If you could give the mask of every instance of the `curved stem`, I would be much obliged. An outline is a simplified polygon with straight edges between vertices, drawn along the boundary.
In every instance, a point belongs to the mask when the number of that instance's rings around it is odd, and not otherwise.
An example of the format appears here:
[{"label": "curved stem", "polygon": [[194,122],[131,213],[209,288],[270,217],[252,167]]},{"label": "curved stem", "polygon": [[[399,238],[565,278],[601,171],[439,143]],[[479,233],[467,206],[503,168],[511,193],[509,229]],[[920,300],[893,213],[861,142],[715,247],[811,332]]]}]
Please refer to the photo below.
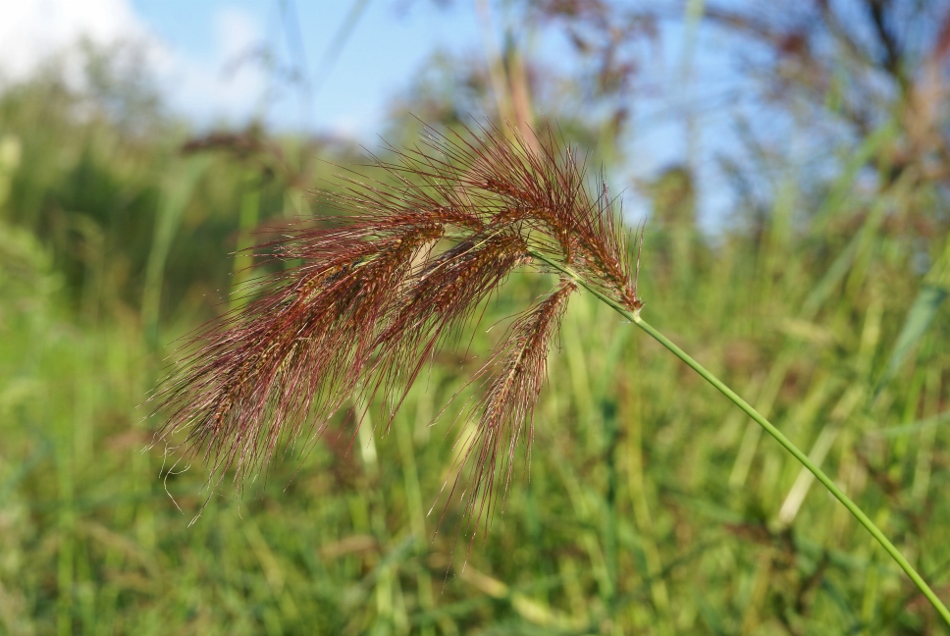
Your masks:
[{"label": "curved stem", "polygon": [[796,446],[762,415],[715,376],[641,318],[630,313],[630,317],[633,322],[684,362],[722,393],[761,426],[815,476],[852,514],[882,546],[912,580],[946,621],[950,625],[950,612],[920,575],[894,545],[863,511],[815,464]]},{"label": "curved stem", "polygon": [[868,516],[803,452],[753,407],[698,362],[640,317],[639,312],[630,311],[586,281],[575,272],[542,253],[532,250],[530,255],[544,262],[570,277],[588,291],[639,327],[695,371],[730,400],[763,428],[817,478],[833,496],[839,500],[879,543],[906,573],[946,622],[950,626],[950,612],[916,570]]}]

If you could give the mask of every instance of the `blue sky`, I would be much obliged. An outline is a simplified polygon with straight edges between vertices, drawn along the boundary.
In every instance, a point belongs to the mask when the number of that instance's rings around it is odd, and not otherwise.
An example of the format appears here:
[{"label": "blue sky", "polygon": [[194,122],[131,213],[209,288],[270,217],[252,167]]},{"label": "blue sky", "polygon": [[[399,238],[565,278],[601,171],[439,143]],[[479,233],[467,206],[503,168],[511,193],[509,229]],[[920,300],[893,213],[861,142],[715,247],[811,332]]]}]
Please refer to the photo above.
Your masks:
[{"label": "blue sky", "polygon": [[[216,41],[215,33],[222,37],[222,22],[244,20],[255,28],[237,36],[255,40],[246,48],[268,47],[282,66],[307,74],[315,90],[309,104],[299,88],[261,73],[261,63],[247,62],[235,72],[260,74],[266,95],[250,96],[243,108],[260,109],[266,100],[268,120],[279,127],[304,125],[309,128],[338,130],[366,136],[380,129],[386,104],[411,81],[411,76],[436,49],[479,52],[479,33],[468,2],[442,10],[427,2],[415,2],[403,10],[391,0],[305,1],[256,0],[195,2],[186,0],[132,0],[135,13],[164,41],[185,55],[198,60],[222,60],[220,41]],[[347,22],[353,26],[345,36]],[[297,16],[288,23],[287,14]],[[244,28],[235,23],[233,30]]]},{"label": "blue sky", "polygon": [[[222,52],[223,29],[232,29],[231,37],[247,39],[245,51],[269,49],[280,66],[308,75],[313,98],[306,100],[304,91],[263,71],[261,62],[247,61],[234,72],[257,75],[264,94],[248,95],[246,105],[236,106],[234,116],[266,108],[267,120],[279,127],[298,127],[335,130],[365,137],[380,130],[387,103],[409,84],[412,75],[436,49],[479,52],[479,37],[470,2],[442,10],[427,2],[416,2],[402,10],[391,0],[305,1],[254,0],[197,2],[185,0],[131,0],[135,12],[163,41],[187,57],[198,60],[228,62]],[[210,111],[199,108],[201,116]]]},{"label": "blue sky", "polygon": [[[400,90],[405,90],[425,59],[438,49],[481,56],[481,40],[471,2],[460,2],[444,9],[427,0],[24,0],[0,3],[0,78],[22,78],[49,56],[63,53],[82,36],[102,45],[132,40],[147,48],[153,72],[162,91],[173,107],[202,124],[226,122],[239,125],[251,115],[265,115],[268,123],[278,128],[305,127],[370,138],[381,129],[386,106]],[[322,80],[306,109],[299,93],[267,71],[259,56],[251,60],[251,52],[269,50],[279,67],[307,71],[311,82]],[[348,18],[356,19],[342,46],[333,46]],[[289,31],[281,9],[290,6],[298,19]],[[332,47],[337,57],[327,56]]]}]

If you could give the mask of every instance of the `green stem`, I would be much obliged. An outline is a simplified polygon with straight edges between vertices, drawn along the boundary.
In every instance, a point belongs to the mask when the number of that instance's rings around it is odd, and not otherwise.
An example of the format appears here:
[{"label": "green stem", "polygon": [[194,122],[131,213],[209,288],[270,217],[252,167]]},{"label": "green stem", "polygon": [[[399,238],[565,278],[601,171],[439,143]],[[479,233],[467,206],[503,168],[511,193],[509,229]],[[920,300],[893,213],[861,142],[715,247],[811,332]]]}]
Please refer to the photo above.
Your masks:
[{"label": "green stem", "polygon": [[760,413],[714,375],[675,344],[641,318],[638,311],[630,311],[582,278],[574,271],[541,252],[530,249],[529,254],[561,272],[635,324],[666,348],[700,375],[761,426],[818,479],[852,514],[880,544],[905,572],[950,626],[950,612],[916,570],[873,522],[827,475]]}]

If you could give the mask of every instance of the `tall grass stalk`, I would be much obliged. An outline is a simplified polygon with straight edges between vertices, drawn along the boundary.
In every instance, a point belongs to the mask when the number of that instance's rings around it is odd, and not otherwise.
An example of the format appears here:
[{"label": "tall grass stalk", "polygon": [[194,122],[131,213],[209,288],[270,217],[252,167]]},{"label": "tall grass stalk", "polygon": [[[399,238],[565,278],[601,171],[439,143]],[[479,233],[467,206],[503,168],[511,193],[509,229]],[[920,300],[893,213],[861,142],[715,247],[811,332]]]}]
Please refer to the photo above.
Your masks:
[{"label": "tall grass stalk", "polygon": [[[265,247],[269,258],[286,267],[276,278],[259,282],[259,294],[195,336],[192,352],[167,379],[157,395],[170,417],[155,439],[172,444],[177,433],[185,434],[184,451],[202,454],[210,467],[212,488],[230,471],[238,481],[265,470],[279,447],[315,440],[338,410],[357,403],[356,432],[364,451],[374,451],[368,431],[370,409],[379,408],[383,428],[388,428],[420,372],[442,347],[460,340],[461,332],[515,270],[528,267],[558,278],[553,288],[514,318],[494,352],[468,383],[483,389],[468,412],[472,423],[457,445],[457,472],[444,485],[448,503],[457,496],[465,509],[456,526],[474,542],[477,532],[485,533],[504,504],[519,446],[530,463],[535,406],[547,373],[547,357],[569,301],[579,288],[587,291],[639,327],[714,386],[790,452],[873,535],[950,625],[950,612],[882,531],[813,461],[745,400],[642,318],[637,286],[640,263],[626,243],[628,236],[603,186],[595,197],[588,192],[583,163],[571,151],[561,152],[553,135],[526,140],[520,132],[491,128],[465,134],[430,134],[425,146],[395,153],[395,163],[375,162],[395,182],[350,180],[348,190],[331,200],[345,213],[323,226],[304,225]],[[612,612],[617,592],[616,459],[608,455],[607,520],[603,540],[606,561],[603,595]],[[387,558],[400,559],[398,548],[377,566],[379,615],[403,623],[398,582],[391,578]],[[615,413],[603,413],[608,447],[617,447]],[[375,451],[368,462],[378,472]]]}]

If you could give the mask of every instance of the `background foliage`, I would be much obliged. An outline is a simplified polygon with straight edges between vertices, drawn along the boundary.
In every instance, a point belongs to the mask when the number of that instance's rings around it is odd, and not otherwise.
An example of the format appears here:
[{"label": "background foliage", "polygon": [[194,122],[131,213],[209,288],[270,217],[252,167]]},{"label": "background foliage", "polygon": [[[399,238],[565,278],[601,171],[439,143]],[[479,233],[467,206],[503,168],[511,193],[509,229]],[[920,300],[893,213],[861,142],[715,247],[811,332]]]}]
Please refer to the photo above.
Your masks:
[{"label": "background foliage", "polygon": [[[272,134],[258,127],[197,134],[162,108],[160,95],[108,55],[86,50],[86,81],[77,89],[54,69],[0,93],[0,618],[5,633],[652,633],[942,633],[935,614],[873,540],[782,451],[697,377],[589,297],[577,298],[568,311],[537,415],[537,441],[528,481],[514,484],[504,514],[466,556],[427,513],[452,469],[453,411],[430,422],[484,356],[495,334],[482,328],[472,348],[439,359],[411,392],[389,435],[352,437],[345,413],[308,456],[275,465],[265,484],[217,492],[194,525],[188,523],[207,496],[200,464],[164,479],[161,451],[142,452],[154,423],[141,406],[178,338],[224,310],[248,262],[230,252],[266,237],[295,215],[328,213],[312,190],[360,154],[339,139]],[[737,104],[731,124],[743,142],[735,155],[715,159],[737,203],[713,236],[698,229],[696,208],[703,187],[689,161],[637,186],[650,205],[640,285],[650,320],[736,388],[827,470],[912,559],[940,596],[950,600],[950,414],[948,183],[950,176],[946,97],[950,23],[945,2],[870,2],[815,2],[740,12],[724,8],[646,13],[597,2],[541,2],[521,7],[531,30],[567,34],[579,62],[566,71],[531,62],[513,35],[486,70],[460,60],[438,59],[393,108],[390,143],[412,143],[420,128],[409,112],[429,123],[455,127],[471,112],[537,125],[556,118],[565,137],[591,152],[611,172],[623,166],[625,133],[644,43],[699,23],[735,45],[750,111]],[[485,328],[546,289],[544,282],[523,274],[488,309]],[[762,120],[798,123],[814,160],[792,161]]]}]

